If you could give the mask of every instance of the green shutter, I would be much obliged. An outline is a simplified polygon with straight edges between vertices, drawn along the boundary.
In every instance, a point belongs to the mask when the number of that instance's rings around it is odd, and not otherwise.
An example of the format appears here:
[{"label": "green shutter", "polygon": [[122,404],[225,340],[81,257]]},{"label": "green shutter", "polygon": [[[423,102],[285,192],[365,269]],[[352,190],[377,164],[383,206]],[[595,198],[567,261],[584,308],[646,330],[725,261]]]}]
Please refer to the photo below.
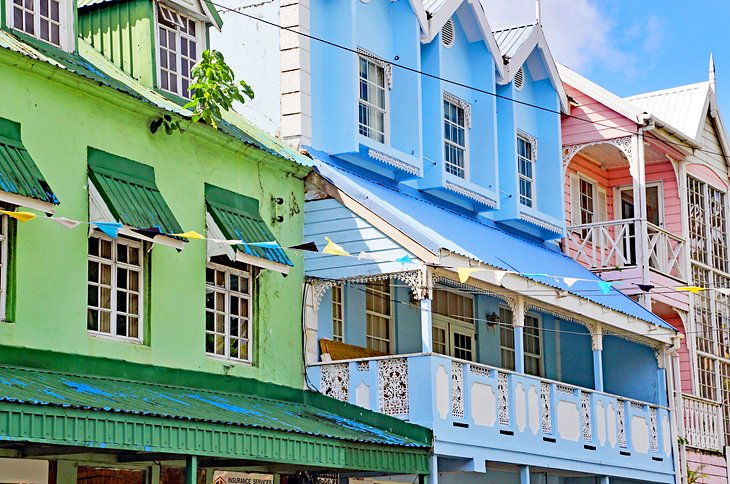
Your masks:
[{"label": "green shutter", "polygon": [[[241,240],[245,243],[270,242],[277,240],[260,215],[258,200],[233,192],[207,184],[205,184],[205,193],[207,210],[227,240]],[[241,244],[234,247],[245,254],[268,260],[276,263],[293,266],[292,262],[281,248],[274,249]]]},{"label": "green shutter", "polygon": [[155,183],[154,169],[149,166],[89,147],[88,154],[89,177],[100,194],[116,221],[128,226],[140,229],[158,229],[165,234],[181,233],[183,231],[165,201]]},{"label": "green shutter", "polygon": [[11,121],[0,118],[0,190],[6,192],[52,204],[57,204],[60,202],[55,195],[21,141],[19,124]]}]

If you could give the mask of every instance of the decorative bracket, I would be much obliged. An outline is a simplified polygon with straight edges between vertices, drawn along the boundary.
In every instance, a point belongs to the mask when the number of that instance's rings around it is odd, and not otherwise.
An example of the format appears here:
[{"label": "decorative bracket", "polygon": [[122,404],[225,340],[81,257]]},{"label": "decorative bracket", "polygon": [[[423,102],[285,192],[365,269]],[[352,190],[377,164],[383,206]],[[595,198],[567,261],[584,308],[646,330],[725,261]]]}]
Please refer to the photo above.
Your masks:
[{"label": "decorative bracket", "polygon": [[562,163],[563,173],[566,170],[569,163],[578,152],[587,147],[602,144],[610,144],[622,151],[629,163],[632,163],[633,152],[632,135],[628,135],[628,136],[580,144],[563,146],[562,157]]}]

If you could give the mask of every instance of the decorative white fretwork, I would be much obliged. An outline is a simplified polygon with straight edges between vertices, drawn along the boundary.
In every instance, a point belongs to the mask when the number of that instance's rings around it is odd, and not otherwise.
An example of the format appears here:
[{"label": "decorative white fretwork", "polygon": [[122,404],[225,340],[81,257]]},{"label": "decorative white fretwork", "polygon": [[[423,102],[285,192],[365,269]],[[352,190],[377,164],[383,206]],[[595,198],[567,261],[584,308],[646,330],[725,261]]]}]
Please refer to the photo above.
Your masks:
[{"label": "decorative white fretwork", "polygon": [[618,439],[619,447],[626,448],[627,446],[625,426],[625,400],[617,400]]},{"label": "decorative white fretwork", "polygon": [[568,395],[573,395],[574,391],[574,388],[569,386],[564,385],[556,384],[556,392]]},{"label": "decorative white fretwork", "polygon": [[465,121],[467,129],[472,127],[472,121],[471,104],[467,102],[448,92],[444,91],[444,100],[450,103],[455,105],[464,110]]},{"label": "decorative white fretwork", "polygon": [[578,152],[587,147],[602,144],[609,144],[613,145],[623,152],[627,160],[631,163],[633,150],[632,136],[630,135],[624,137],[587,143],[563,146],[562,157],[562,168],[564,173],[571,160]]},{"label": "decorative white fretwork", "polygon": [[575,315],[571,314],[566,311],[562,311],[558,309],[550,308],[532,303],[526,303],[524,307],[525,312],[532,311],[540,312],[551,315],[563,321],[573,322],[582,326],[589,330],[590,334],[594,332],[594,325],[575,317]]},{"label": "decorative white fretwork", "polygon": [[379,411],[388,415],[405,415],[409,413],[408,365],[406,358],[393,358],[393,359],[378,360],[378,395]]},{"label": "decorative white fretwork", "polygon": [[370,148],[368,151],[368,156],[373,159],[389,165],[402,171],[417,176],[421,176],[421,171],[419,167],[412,165],[380,151]]},{"label": "decorative white fretwork", "polygon": [[558,234],[562,233],[562,228],[558,226],[544,221],[538,218],[522,212],[520,212],[518,216],[520,220],[527,222],[544,229],[552,232]]},{"label": "decorative white fretwork", "polygon": [[651,448],[652,452],[657,453],[659,452],[658,434],[657,423],[657,412],[656,408],[650,407],[650,417],[651,439]]},{"label": "decorative white fretwork", "polygon": [[531,161],[538,161],[538,142],[536,137],[520,129],[516,130],[517,135],[529,141],[531,148]]},{"label": "decorative white fretwork", "polygon": [[339,484],[340,480],[340,475],[335,473],[316,473],[316,484]]},{"label": "decorative white fretwork", "polygon": [[362,55],[366,57],[378,66],[384,69],[386,84],[389,89],[392,89],[392,64],[386,61],[372,53],[362,48],[357,49],[358,54]]},{"label": "decorative white fretwork", "polygon": [[315,310],[319,309],[322,299],[328,290],[335,285],[364,283],[395,278],[407,284],[411,290],[415,299],[422,299],[424,291],[421,289],[426,286],[423,280],[423,273],[420,269],[402,272],[378,274],[338,279],[322,279],[314,277],[307,277],[306,282],[312,287],[313,293],[313,305]]},{"label": "decorative white fretwork", "polygon": [[357,363],[357,371],[360,372],[368,372],[370,369],[370,365],[368,361],[361,361]]},{"label": "decorative white fretwork", "polygon": [[475,364],[470,364],[470,371],[472,375],[476,375],[480,376],[489,377],[490,371],[489,369],[481,366],[473,365]]},{"label": "decorative white fretwork", "polygon": [[459,282],[459,281],[448,276],[439,274],[434,276],[433,281],[434,284],[441,284],[453,288],[462,289],[473,294],[484,294],[498,299],[506,303],[514,313],[516,311],[516,298],[511,297],[477,286]]},{"label": "decorative white fretwork", "polygon": [[456,183],[449,181],[444,182],[444,187],[448,190],[452,191],[477,202],[487,207],[492,208],[496,208],[497,204],[497,201],[483,195],[477,193]]},{"label": "decorative white fretwork", "polygon": [[583,433],[583,437],[585,441],[592,441],[591,409],[590,394],[586,392],[581,392],[581,404],[583,423],[582,427]]},{"label": "decorative white fretwork", "polygon": [[552,434],[551,406],[550,384],[545,382],[541,382],[541,392],[540,399],[541,397],[542,419],[542,431],[546,434]]},{"label": "decorative white fretwork", "polygon": [[408,285],[414,298],[418,300],[428,297],[427,290],[427,282],[425,279],[425,275],[424,271],[418,270],[411,271],[407,271],[396,273],[393,276]]},{"label": "decorative white fretwork", "polygon": [[498,393],[499,407],[498,412],[500,425],[505,426],[510,426],[509,405],[509,396],[508,375],[505,373],[499,372],[497,378]]},{"label": "decorative white fretwork", "polygon": [[349,364],[334,364],[332,365],[326,365],[321,367],[321,392],[326,395],[339,400],[347,402],[349,399]]},{"label": "decorative white fretwork", "polygon": [[630,404],[631,408],[634,409],[640,410],[644,410],[645,405],[643,403],[631,401]]},{"label": "decorative white fretwork", "polygon": [[464,418],[464,413],[463,382],[464,382],[463,373],[464,363],[452,361],[451,386],[452,408],[452,416],[456,418]]}]

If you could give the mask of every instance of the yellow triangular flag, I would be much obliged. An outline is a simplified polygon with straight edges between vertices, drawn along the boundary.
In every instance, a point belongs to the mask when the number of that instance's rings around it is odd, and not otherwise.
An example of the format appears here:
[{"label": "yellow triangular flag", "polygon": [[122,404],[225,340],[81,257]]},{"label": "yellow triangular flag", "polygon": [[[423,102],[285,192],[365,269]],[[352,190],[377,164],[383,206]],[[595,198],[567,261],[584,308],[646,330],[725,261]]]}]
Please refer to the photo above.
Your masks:
[{"label": "yellow triangular flag", "polygon": [[478,267],[474,268],[457,268],[457,272],[458,274],[459,280],[461,283],[465,283],[469,278],[471,274],[477,271],[482,270],[482,268]]},{"label": "yellow triangular flag", "polygon": [[173,236],[188,238],[189,239],[204,240],[207,238],[206,237],[199,233],[195,231],[186,231],[188,232],[171,234]]},{"label": "yellow triangular flag", "polygon": [[674,288],[678,291],[692,292],[694,294],[696,294],[707,289],[707,288],[696,286],[679,286]]},{"label": "yellow triangular flag", "polygon": [[33,213],[29,212],[18,212],[14,211],[0,210],[0,213],[4,214],[21,222],[26,222],[33,219],[37,217],[37,215]]},{"label": "yellow triangular flag", "polygon": [[323,249],[322,253],[334,255],[345,256],[349,256],[351,255],[340,246],[333,242],[329,237],[325,236],[327,243],[326,247]]}]

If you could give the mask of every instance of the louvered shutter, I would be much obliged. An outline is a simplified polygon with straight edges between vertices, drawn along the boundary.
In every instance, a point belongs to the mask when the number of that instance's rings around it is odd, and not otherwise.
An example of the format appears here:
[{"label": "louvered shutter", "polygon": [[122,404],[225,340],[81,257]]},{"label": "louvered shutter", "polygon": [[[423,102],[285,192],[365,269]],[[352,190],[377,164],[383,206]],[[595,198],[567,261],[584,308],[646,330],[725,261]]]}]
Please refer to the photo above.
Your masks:
[{"label": "louvered shutter", "polygon": [[579,179],[576,175],[571,175],[570,184],[571,213],[571,221],[573,226],[579,225],[581,224],[580,207],[580,186]]},{"label": "louvered shutter", "polygon": [[597,207],[597,221],[602,222],[607,221],[607,201],[606,190],[600,187],[596,187],[597,189],[597,195],[596,199]]}]

